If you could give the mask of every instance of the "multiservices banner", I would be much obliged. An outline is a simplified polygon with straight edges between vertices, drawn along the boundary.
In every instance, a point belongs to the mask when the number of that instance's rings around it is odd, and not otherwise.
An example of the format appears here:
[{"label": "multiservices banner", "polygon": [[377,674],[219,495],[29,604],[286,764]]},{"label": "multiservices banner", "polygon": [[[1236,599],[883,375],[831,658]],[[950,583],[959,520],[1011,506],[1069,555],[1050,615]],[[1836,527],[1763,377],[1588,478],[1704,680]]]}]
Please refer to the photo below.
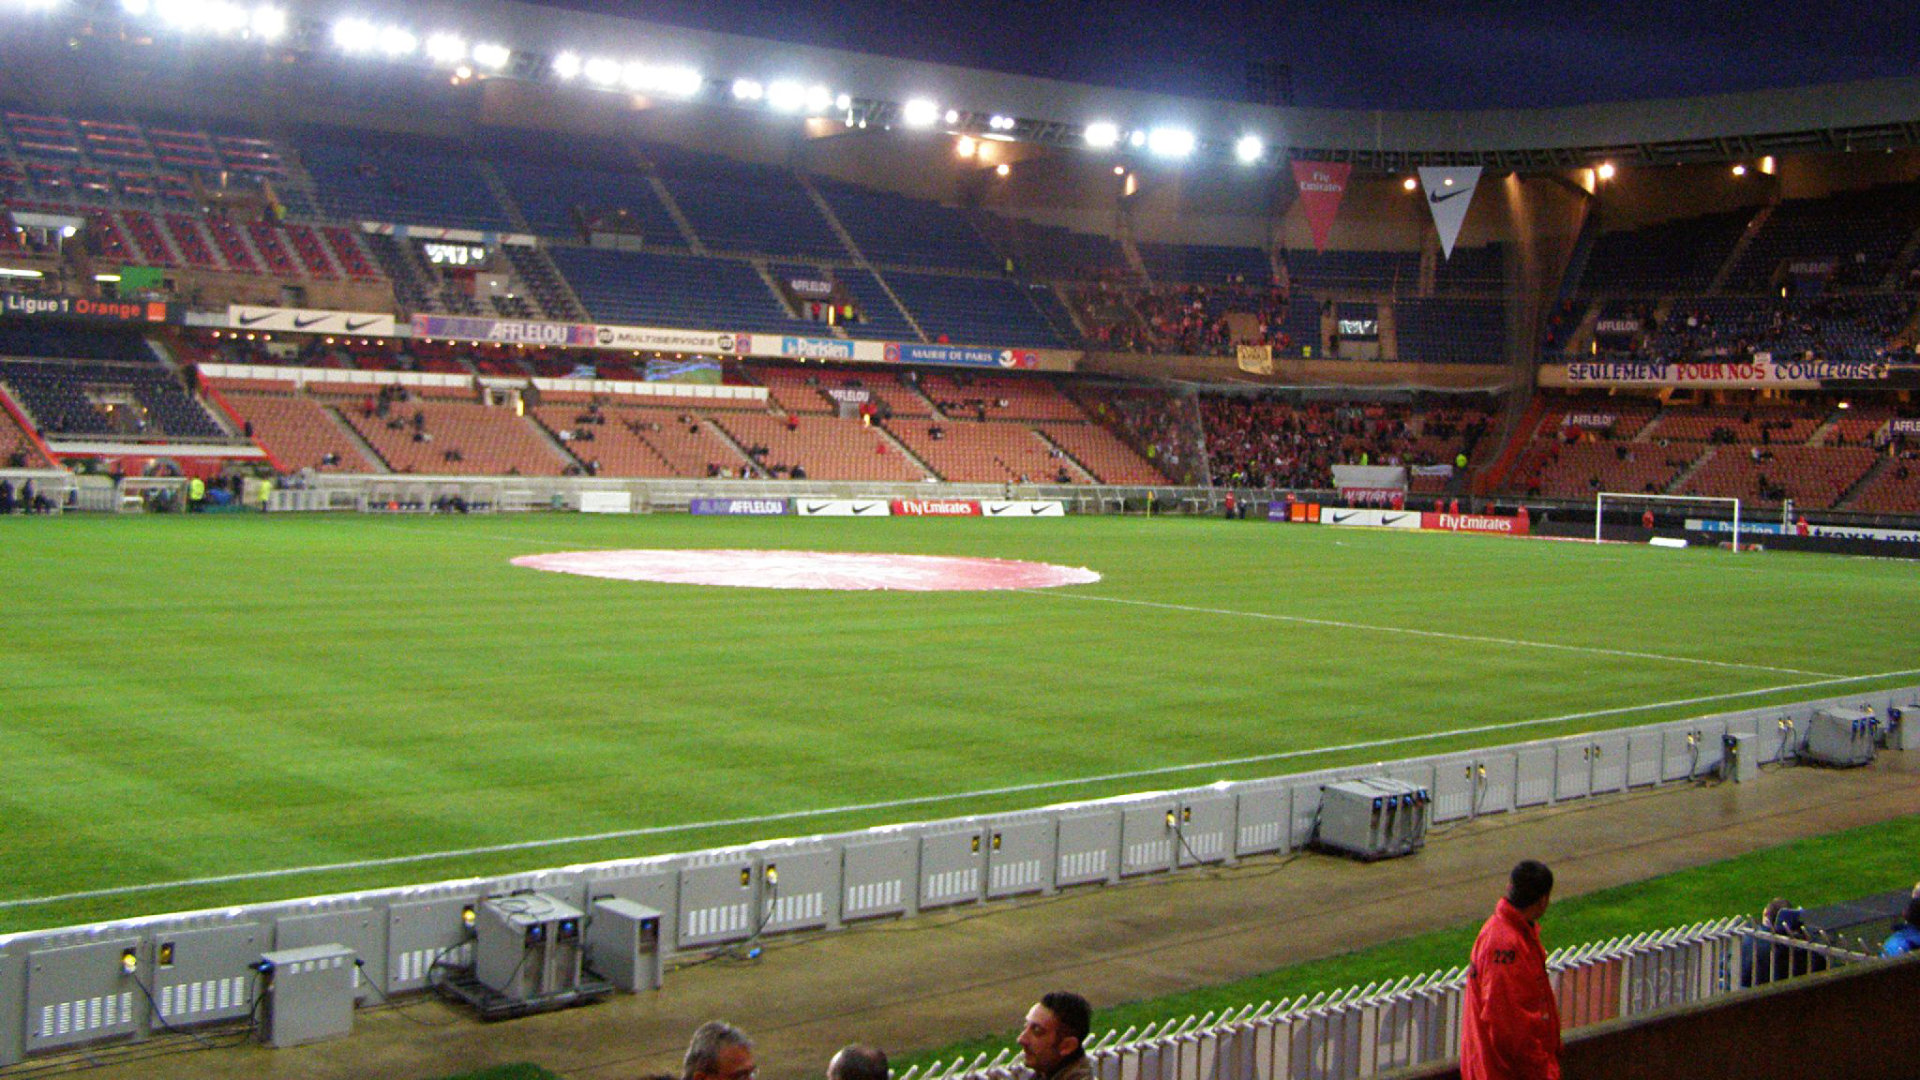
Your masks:
[{"label": "multiservices banner", "polygon": [[1293,177],[1300,192],[1300,200],[1307,217],[1316,252],[1326,251],[1331,229],[1343,199],[1352,167],[1351,163],[1329,163],[1296,160],[1292,164]]},{"label": "multiservices banner", "polygon": [[892,516],[939,516],[972,517],[982,516],[981,503],[970,500],[894,500],[889,504]]},{"label": "multiservices banner", "polygon": [[1518,535],[1525,535],[1529,530],[1529,520],[1514,517],[1485,515],[1432,513],[1420,513],[1419,528],[1430,530]]}]

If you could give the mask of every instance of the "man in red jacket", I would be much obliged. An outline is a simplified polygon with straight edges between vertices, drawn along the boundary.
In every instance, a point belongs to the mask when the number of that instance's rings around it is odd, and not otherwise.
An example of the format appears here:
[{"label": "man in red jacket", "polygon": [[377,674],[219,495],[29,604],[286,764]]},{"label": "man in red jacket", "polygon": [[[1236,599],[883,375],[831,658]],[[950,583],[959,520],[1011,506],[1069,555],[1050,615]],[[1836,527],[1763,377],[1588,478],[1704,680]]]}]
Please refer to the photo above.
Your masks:
[{"label": "man in red jacket", "polygon": [[1512,868],[1508,892],[1483,926],[1473,948],[1466,987],[1463,995],[1460,1056],[1462,1080],[1555,1080],[1559,1079],[1560,1019],[1537,923],[1549,906],[1553,877],[1551,870],[1541,862],[1526,860]]}]

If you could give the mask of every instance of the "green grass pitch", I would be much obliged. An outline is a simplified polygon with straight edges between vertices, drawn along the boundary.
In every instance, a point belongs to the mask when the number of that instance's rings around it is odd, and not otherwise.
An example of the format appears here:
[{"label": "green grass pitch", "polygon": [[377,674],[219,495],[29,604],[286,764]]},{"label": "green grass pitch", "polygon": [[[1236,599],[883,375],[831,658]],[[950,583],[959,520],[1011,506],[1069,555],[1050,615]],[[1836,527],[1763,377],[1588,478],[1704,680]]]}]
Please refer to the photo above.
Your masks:
[{"label": "green grass pitch", "polygon": [[[6,602],[0,657],[0,930],[526,869],[1295,771],[1920,682],[1914,623],[1920,580],[1909,563],[1820,556],[1681,551],[1190,519],[882,520],[529,517],[392,518],[241,516],[0,520]],[[518,554],[623,547],[733,547],[853,550],[1029,558],[1097,569],[1101,583],[1043,592],[929,594],[773,591],[625,583],[513,568]],[[638,835],[471,854],[472,849],[636,830]],[[1603,711],[1603,715],[1439,738],[1423,735]],[[1361,749],[1272,757],[1378,740],[1407,740]]]}]

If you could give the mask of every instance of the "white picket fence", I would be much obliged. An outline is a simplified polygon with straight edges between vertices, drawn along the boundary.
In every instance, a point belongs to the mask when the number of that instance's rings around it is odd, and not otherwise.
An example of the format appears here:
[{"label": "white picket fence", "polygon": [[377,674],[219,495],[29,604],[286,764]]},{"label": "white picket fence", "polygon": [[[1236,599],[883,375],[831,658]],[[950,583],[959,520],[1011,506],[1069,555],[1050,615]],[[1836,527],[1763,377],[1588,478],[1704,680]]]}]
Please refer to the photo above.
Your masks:
[{"label": "white picket fence", "polygon": [[[1464,967],[1379,983],[1102,1033],[1087,1040],[1088,1055],[1098,1080],[1347,1080],[1412,1066],[1447,1061],[1457,1055]],[[1741,990],[1741,941],[1752,938],[1763,957],[1772,957],[1776,943],[1801,956],[1819,955],[1828,967],[1873,959],[1873,951],[1853,941],[1778,937],[1757,931],[1748,918],[1734,917],[1556,950],[1548,960],[1565,1027],[1570,1029],[1715,998]],[[990,1057],[985,1054],[907,1071],[897,1080],[1028,1080],[1015,1048]]]}]

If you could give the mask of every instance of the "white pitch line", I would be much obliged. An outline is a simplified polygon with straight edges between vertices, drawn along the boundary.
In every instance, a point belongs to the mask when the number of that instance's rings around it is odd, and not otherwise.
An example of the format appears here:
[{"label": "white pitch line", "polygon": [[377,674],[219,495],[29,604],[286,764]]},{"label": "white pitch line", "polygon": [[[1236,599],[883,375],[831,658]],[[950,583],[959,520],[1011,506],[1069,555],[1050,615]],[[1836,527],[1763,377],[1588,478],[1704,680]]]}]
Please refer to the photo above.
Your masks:
[{"label": "white pitch line", "polygon": [[1333,628],[1397,634],[1465,642],[1585,653],[1618,657],[1829,678],[1843,678],[1835,673],[1626,650],[1408,628],[1293,615],[1214,608],[1104,596],[1081,592],[1031,589],[1021,589],[1030,594],[1185,612],[1294,623]]},{"label": "white pitch line", "polygon": [[381,858],[227,874],[0,901],[0,910],[185,888],[422,863],[441,860],[748,825],[756,825],[1048,790],[1411,744],[1421,742],[1730,700],[1783,692],[1920,674],[1920,668],[1827,679],[1532,719],[1504,722],[1330,746],[1118,772],[1086,777],[1011,785],[965,792],[912,797],[859,804],[533,840]]}]

